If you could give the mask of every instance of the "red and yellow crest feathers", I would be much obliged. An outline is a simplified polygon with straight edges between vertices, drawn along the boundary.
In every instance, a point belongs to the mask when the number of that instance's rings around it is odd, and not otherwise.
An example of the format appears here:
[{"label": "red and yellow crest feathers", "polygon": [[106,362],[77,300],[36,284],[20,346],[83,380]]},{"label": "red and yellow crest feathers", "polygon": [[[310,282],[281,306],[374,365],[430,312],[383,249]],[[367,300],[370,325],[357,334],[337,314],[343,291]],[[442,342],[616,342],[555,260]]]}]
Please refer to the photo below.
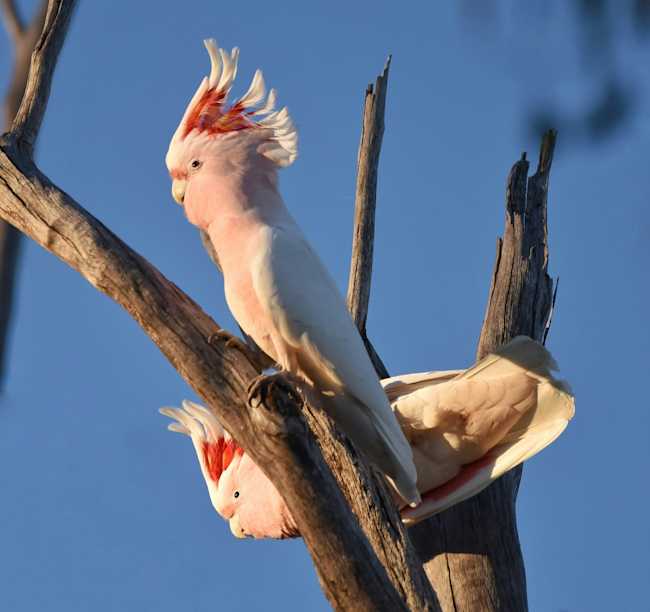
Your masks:
[{"label": "red and yellow crest feathers", "polygon": [[237,70],[239,51],[236,47],[229,53],[223,49],[219,48],[213,39],[203,41],[211,59],[211,69],[209,77],[204,78],[187,108],[179,126],[171,141],[168,156],[168,165],[172,171],[175,148],[181,147],[185,140],[193,134],[197,135],[218,136],[251,129],[265,129],[268,133],[268,138],[260,147],[259,152],[281,166],[286,166],[292,163],[297,155],[297,132],[285,107],[279,111],[274,110],[276,102],[276,92],[272,88],[267,96],[262,72],[258,69],[255,73],[248,91],[230,106],[227,101]]}]

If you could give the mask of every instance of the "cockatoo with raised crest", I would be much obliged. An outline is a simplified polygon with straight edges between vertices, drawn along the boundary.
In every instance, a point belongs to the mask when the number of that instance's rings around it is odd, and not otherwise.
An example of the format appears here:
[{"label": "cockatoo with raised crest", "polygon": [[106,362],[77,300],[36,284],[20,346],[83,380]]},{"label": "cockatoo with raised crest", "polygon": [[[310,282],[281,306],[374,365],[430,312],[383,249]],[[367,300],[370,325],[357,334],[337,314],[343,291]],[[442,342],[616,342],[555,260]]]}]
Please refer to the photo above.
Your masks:
[{"label": "cockatoo with raised crest", "polygon": [[[551,375],[557,367],[546,348],[526,337],[518,337],[466,370],[412,374],[385,379],[382,384],[413,451],[422,503],[413,509],[397,499],[403,521],[409,526],[478,493],[501,475],[534,455],[555,440],[562,432],[574,413],[574,399],[567,384]],[[275,487],[262,471],[223,429],[213,414],[206,409],[186,401],[182,409],[164,408],[160,411],[174,420],[168,429],[190,435],[214,506],[218,513],[230,522],[231,531],[236,537],[279,538],[298,536],[299,532],[289,510]]]},{"label": "cockatoo with raised crest", "polygon": [[228,53],[211,40],[204,41],[211,60],[210,76],[204,78],[187,108],[169,146],[166,163],[173,181],[172,195],[184,208],[187,219],[208,234],[224,275],[226,302],[239,325],[282,369],[300,378],[318,397],[322,406],[369,460],[381,470],[404,501],[415,506],[420,501],[411,449],[399,426],[338,288],[287,210],[278,189],[277,169],[291,164],[297,156],[297,133],[286,108],[275,112],[276,91],[271,90],[266,98],[262,72],[256,71],[247,93],[230,105],[226,102],[237,70],[238,49]]}]

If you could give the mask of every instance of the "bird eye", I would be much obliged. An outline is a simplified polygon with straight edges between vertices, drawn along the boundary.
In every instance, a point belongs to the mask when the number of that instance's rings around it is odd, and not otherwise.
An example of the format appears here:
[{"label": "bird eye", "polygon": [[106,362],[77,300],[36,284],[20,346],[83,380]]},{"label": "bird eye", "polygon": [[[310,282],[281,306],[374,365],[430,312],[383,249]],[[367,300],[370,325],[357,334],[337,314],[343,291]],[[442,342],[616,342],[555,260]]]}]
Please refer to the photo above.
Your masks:
[{"label": "bird eye", "polygon": [[240,494],[239,491],[235,491],[234,494],[234,498],[238,498]]},{"label": "bird eye", "polygon": [[200,168],[202,164],[201,160],[195,159],[191,161],[190,165],[191,169],[196,170]]}]

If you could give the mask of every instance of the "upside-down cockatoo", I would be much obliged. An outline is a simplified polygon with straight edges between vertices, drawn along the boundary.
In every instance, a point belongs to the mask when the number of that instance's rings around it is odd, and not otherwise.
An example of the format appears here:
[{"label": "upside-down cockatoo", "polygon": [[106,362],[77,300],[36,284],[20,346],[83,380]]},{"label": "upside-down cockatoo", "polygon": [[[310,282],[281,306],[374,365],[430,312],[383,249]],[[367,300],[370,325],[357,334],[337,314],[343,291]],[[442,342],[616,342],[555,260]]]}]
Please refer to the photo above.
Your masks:
[{"label": "upside-down cockatoo", "polygon": [[211,40],[204,41],[211,60],[211,73],[202,81],[172,138],[165,162],[173,180],[172,195],[184,208],[188,220],[208,234],[224,275],[226,302],[239,325],[282,369],[298,376],[317,393],[322,405],[371,462],[383,471],[402,499],[414,506],[420,501],[411,449],[393,414],[362,341],[333,280],[287,210],[278,190],[277,169],[292,164],[297,154],[297,133],[286,108],[274,112],[276,94],[272,89],[264,102],[265,88],[261,71],[256,71],[248,91],[228,107],[227,98],[237,69],[238,49],[228,53]]},{"label": "upside-down cockatoo", "polygon": [[[567,383],[553,377],[551,370],[558,369],[548,351],[534,340],[520,336],[465,371],[428,372],[383,379],[382,384],[413,451],[422,503],[413,509],[398,501],[403,521],[410,526],[479,492],[500,476],[546,447],[562,432],[574,413],[574,401]],[[192,439],[213,505],[219,514],[229,521],[232,533],[237,537],[280,538],[300,535],[289,510],[277,490],[263,472],[223,429],[213,414],[198,405],[185,401],[182,409],[164,408],[160,411],[174,420],[169,429],[189,435]]]}]

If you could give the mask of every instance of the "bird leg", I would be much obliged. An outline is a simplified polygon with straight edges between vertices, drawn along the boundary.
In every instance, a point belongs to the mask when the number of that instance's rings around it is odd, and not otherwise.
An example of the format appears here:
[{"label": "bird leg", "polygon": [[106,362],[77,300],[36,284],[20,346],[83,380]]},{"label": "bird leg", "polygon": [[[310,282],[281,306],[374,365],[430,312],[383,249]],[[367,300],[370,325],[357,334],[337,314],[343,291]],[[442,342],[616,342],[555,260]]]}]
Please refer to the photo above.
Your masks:
[{"label": "bird leg", "polygon": [[292,432],[300,436],[304,435],[305,422],[297,417],[296,408],[304,404],[298,379],[287,372],[281,372],[273,374],[256,376],[250,383],[247,391],[248,403],[252,410],[253,421],[268,435],[285,436]]}]

